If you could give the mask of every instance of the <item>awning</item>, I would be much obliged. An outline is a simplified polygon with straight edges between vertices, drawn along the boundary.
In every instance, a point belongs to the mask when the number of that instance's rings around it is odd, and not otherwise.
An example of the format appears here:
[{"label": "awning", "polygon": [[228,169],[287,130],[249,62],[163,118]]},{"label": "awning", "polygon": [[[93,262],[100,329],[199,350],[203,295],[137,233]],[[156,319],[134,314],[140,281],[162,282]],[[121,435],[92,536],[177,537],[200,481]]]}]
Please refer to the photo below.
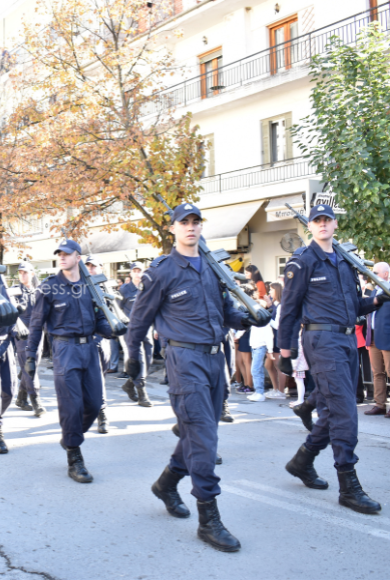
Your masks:
[{"label": "awning", "polygon": [[240,204],[238,204],[209,209],[202,210],[202,216],[206,221],[204,222],[203,233],[209,247],[213,250],[223,247],[226,251],[238,249],[237,238],[240,233],[262,205],[264,201],[256,201]]},{"label": "awning", "polygon": [[267,222],[284,220],[293,218],[295,214],[284,205],[287,203],[289,204],[303,215],[304,213],[304,204],[303,200],[302,195],[294,195],[288,196],[279,197],[271,199],[268,205],[265,209],[267,217]]},{"label": "awning", "polygon": [[153,258],[159,255],[161,251],[157,248],[153,248],[150,244],[139,244],[139,235],[122,230],[112,232],[96,231],[82,241],[81,246],[83,255],[92,254],[98,255],[102,260],[103,263],[111,263],[127,261],[128,260],[133,261],[144,258]]}]

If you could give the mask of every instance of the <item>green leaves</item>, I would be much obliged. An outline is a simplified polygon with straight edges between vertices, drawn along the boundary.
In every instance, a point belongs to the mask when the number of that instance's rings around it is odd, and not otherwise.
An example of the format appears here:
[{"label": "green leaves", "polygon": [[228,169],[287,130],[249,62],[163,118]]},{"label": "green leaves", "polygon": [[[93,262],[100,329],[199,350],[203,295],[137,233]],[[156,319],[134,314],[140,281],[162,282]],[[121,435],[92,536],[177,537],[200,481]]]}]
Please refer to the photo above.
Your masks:
[{"label": "green leaves", "polygon": [[311,80],[315,82],[311,92],[312,113],[293,126],[292,131],[301,153],[309,159],[323,179],[337,195],[337,202],[349,212],[339,218],[339,238],[353,238],[360,250],[364,250],[369,258],[390,260],[390,237],[387,232],[390,221],[390,196],[388,191],[390,182],[390,75],[388,65],[389,40],[387,36],[379,30],[377,24],[373,23],[359,33],[354,45],[344,46],[338,37],[332,37],[326,54],[314,57],[311,64]]}]

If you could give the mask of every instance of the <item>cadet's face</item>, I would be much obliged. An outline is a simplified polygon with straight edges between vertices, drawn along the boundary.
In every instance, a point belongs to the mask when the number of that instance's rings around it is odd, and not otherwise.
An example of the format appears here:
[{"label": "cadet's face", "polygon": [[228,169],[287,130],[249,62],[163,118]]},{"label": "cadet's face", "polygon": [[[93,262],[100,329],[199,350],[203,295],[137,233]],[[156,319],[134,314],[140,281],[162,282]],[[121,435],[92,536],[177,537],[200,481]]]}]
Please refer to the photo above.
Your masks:
[{"label": "cadet's face", "polygon": [[27,286],[31,284],[32,277],[32,273],[27,271],[19,270],[19,279],[22,284]]},{"label": "cadet's face", "polygon": [[98,274],[101,273],[101,268],[100,266],[96,266],[90,263],[87,263],[86,265],[90,274],[93,276]]},{"label": "cadet's face", "polygon": [[191,214],[180,221],[175,221],[171,227],[171,231],[175,236],[177,242],[182,245],[191,247],[197,245],[199,241],[200,237],[202,233],[202,223],[199,217],[195,214]]},{"label": "cadet's face", "polygon": [[325,216],[320,216],[308,223],[308,228],[313,235],[314,239],[321,241],[326,241],[332,238],[334,232],[337,227],[337,220],[334,220],[329,217],[324,215]]},{"label": "cadet's face", "polygon": [[58,253],[59,268],[66,271],[71,270],[77,265],[80,260],[81,256],[75,251],[70,254],[68,254],[62,251]]},{"label": "cadet's face", "polygon": [[141,280],[142,274],[142,270],[138,268],[135,268],[131,270],[131,278],[135,286],[138,286]]}]

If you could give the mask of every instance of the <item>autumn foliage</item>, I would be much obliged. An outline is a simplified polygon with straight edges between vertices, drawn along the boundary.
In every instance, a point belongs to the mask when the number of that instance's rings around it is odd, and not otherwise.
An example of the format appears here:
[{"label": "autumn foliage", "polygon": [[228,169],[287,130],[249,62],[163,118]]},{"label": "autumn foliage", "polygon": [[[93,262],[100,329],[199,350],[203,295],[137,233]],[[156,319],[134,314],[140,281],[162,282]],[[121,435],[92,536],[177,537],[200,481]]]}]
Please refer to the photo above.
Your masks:
[{"label": "autumn foliage", "polygon": [[[164,207],[153,197],[160,192],[171,206],[186,201],[198,200],[199,182],[203,167],[203,140],[196,127],[192,126],[190,113],[178,118],[169,108],[158,112],[159,92],[168,84],[175,67],[172,57],[162,44],[157,25],[164,13],[168,16],[173,2],[161,0],[152,10],[142,0],[57,0],[38,3],[37,21],[24,24],[23,43],[10,59],[10,70],[1,77],[3,123],[0,146],[0,213],[9,220],[28,214],[36,216],[50,213],[58,226],[65,225],[76,239],[86,235],[90,225],[98,220],[108,230],[120,226],[140,235],[143,242],[168,249],[171,243]],[[10,233],[5,231],[2,238],[5,244]],[[155,114],[148,114],[154,108]]]}]

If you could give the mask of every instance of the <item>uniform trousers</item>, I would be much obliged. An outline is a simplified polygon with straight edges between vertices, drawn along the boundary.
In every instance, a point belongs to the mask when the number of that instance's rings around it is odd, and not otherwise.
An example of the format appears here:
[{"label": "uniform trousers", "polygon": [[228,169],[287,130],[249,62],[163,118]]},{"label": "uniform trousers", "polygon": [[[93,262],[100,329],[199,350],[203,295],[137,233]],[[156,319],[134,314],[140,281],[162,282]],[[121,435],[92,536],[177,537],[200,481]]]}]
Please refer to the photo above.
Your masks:
[{"label": "uniform trousers", "polygon": [[60,423],[62,430],[64,444],[68,447],[79,447],[84,439],[83,433],[87,431],[98,416],[102,403],[102,374],[98,348],[94,340],[83,344],[76,344],[71,338],[68,342],[53,338],[53,359],[55,388],[57,394]]},{"label": "uniform trousers", "polygon": [[[37,395],[39,394],[40,386],[38,371],[35,374],[34,380],[33,381],[25,370],[25,365],[27,357],[26,351],[27,341],[25,340],[19,340],[15,337],[15,342],[18,360],[20,369],[22,374],[19,389],[26,391],[30,394]],[[38,368],[40,362],[42,357],[43,346],[44,340],[44,336],[42,332],[42,336],[37,350],[36,357],[36,367]]]},{"label": "uniform trousers", "polygon": [[177,418],[180,432],[180,439],[171,458],[169,466],[172,471],[184,476],[190,474],[193,487],[191,492],[199,501],[209,501],[221,493],[219,483],[220,479],[215,473],[215,465],[218,441],[218,422],[221,415],[226,379],[226,363],[224,353],[221,351],[214,355],[179,347],[168,345],[166,351],[166,362],[170,388],[169,389],[171,404]]},{"label": "uniform trousers", "polygon": [[315,401],[318,415],[318,419],[307,439],[305,444],[308,449],[314,452],[318,452],[326,448],[330,441],[332,446],[336,469],[340,471],[347,471],[353,469],[358,459],[354,452],[357,442],[357,433],[358,425],[356,401],[356,391],[358,379],[358,353],[356,336],[341,334],[325,331],[304,331],[302,340],[304,353],[316,386],[315,392],[308,398],[309,402]]},{"label": "uniform trousers", "polygon": [[111,351],[111,340],[99,336],[95,338],[98,348],[99,356],[101,365],[102,377],[102,401],[101,410],[105,409],[107,406],[106,394],[105,375],[110,365]]},{"label": "uniform trousers", "polygon": [[0,357],[0,428],[2,425],[2,418],[5,412],[11,403],[17,384],[17,372],[14,354],[13,346],[7,339],[3,340],[0,337],[0,349],[2,345],[6,349]]}]

